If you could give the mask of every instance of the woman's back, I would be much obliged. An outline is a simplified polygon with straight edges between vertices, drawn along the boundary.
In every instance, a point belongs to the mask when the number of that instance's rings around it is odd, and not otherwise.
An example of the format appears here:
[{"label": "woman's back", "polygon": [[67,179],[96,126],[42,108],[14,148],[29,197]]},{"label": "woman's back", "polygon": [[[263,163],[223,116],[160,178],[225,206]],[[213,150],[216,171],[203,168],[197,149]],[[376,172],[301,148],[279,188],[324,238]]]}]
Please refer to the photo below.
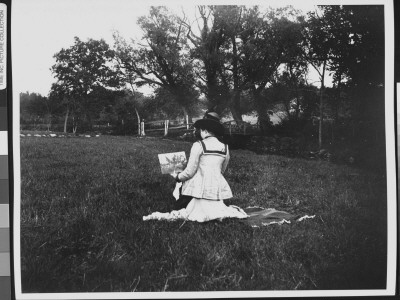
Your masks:
[{"label": "woman's back", "polygon": [[199,167],[202,171],[206,169],[211,171],[223,173],[225,170],[229,160],[229,154],[227,145],[221,143],[218,139],[214,137],[210,137],[200,141],[203,151],[202,155],[200,156]]},{"label": "woman's back", "polygon": [[196,172],[192,178],[184,182],[182,189],[182,194],[191,196],[196,198],[212,200],[221,200],[231,198],[232,194],[231,190],[227,182],[223,176],[224,171],[225,171],[229,161],[229,151],[227,146],[214,137],[208,137],[199,142],[198,143],[202,146],[194,148],[199,148],[198,166]]}]

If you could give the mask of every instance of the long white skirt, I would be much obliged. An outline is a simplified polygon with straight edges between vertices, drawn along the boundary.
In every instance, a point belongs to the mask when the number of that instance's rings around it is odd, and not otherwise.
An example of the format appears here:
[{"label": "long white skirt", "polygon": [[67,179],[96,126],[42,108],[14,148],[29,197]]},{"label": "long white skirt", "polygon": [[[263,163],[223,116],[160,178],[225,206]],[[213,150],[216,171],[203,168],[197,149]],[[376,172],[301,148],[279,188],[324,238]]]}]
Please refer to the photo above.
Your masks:
[{"label": "long white skirt", "polygon": [[176,210],[169,212],[165,213],[155,212],[147,216],[142,217],[144,221],[149,220],[176,220],[183,219],[191,221],[202,222],[211,221],[211,220],[227,218],[239,218],[241,219],[249,217],[242,209],[234,205],[226,206],[223,201],[218,201],[193,198],[189,203],[187,207],[180,210]]}]

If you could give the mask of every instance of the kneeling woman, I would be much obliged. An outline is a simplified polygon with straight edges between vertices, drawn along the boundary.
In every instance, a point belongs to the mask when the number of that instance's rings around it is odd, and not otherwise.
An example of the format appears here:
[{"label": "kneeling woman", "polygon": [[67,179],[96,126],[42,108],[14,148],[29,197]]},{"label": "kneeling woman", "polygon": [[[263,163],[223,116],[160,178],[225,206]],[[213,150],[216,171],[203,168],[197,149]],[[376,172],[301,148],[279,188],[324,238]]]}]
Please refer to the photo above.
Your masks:
[{"label": "kneeling woman", "polygon": [[[247,214],[241,209],[235,206],[226,206],[223,201],[232,197],[232,192],[229,185],[223,175],[227,167],[230,158],[228,146],[218,140],[217,136],[222,136],[224,132],[224,127],[220,122],[217,114],[212,112],[206,114],[203,119],[197,121],[193,123],[200,141],[195,142],[191,148],[190,155],[187,166],[182,172],[177,174],[175,178],[177,182],[183,182],[181,192],[183,196],[190,200],[186,208],[179,210],[179,218],[184,218],[192,221],[203,222],[216,219],[229,218],[246,218]],[[156,219],[169,219],[166,214],[162,218],[160,214]]]}]

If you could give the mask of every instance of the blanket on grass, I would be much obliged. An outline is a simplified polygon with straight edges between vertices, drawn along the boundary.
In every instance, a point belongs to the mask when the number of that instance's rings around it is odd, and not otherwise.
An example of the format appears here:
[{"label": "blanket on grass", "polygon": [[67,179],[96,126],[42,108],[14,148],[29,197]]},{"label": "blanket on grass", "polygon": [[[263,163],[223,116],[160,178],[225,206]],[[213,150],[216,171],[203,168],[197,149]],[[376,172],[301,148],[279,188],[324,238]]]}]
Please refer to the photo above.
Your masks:
[{"label": "blanket on grass", "polygon": [[[225,218],[239,218],[240,221],[252,227],[258,227],[271,225],[275,224],[279,225],[288,224],[305,220],[305,219],[314,218],[315,214],[311,216],[307,215],[294,215],[284,211],[279,211],[273,208],[252,207],[248,207],[244,209],[231,205],[228,208],[232,210],[237,210],[237,214],[232,214],[232,212],[224,217],[218,218],[216,219],[221,220]],[[154,220],[165,220],[170,221],[185,220],[203,222],[208,220],[204,219],[191,218],[186,209],[179,210],[174,210],[170,212],[163,213],[159,212],[155,212],[149,215],[143,217],[143,221]],[[216,218],[210,218],[210,220],[215,220]]]},{"label": "blanket on grass", "polygon": [[310,218],[314,218],[315,215],[310,216],[308,215],[300,216],[302,215],[294,215],[284,211],[279,211],[273,208],[264,208],[255,206],[257,207],[248,207],[242,210],[249,216],[245,219],[241,219],[241,222],[245,223],[251,226],[251,227],[255,227],[266,226],[274,224],[282,225],[286,223],[289,224],[292,222],[298,222]]},{"label": "blanket on grass", "polygon": [[[227,206],[221,201],[211,201],[200,199],[196,200],[192,199],[186,208],[163,213],[159,212],[155,212],[149,215],[143,217],[143,221],[154,220],[164,220],[173,221],[180,220],[201,222],[205,222],[213,220],[221,220],[225,218],[238,218],[242,222],[252,227],[258,227],[276,224],[281,225],[287,223],[302,221],[302,220],[315,217],[315,215],[310,216],[308,215],[294,215],[284,211],[279,211],[273,208],[266,208],[255,206],[242,209],[239,207],[232,205]],[[180,192],[179,189],[183,183],[177,183],[173,192],[174,199],[178,200]]]}]

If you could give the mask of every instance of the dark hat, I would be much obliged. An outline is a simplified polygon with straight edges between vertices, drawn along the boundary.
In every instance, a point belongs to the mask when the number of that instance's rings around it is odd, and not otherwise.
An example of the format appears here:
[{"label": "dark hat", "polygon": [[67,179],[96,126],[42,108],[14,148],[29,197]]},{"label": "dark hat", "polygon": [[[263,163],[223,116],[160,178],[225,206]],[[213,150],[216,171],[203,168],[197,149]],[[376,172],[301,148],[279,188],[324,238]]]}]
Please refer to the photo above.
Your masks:
[{"label": "dark hat", "polygon": [[203,118],[195,122],[193,125],[196,128],[200,128],[205,129],[215,134],[215,135],[222,136],[224,133],[224,126],[221,124],[220,119],[218,114],[214,112],[206,112]]}]

